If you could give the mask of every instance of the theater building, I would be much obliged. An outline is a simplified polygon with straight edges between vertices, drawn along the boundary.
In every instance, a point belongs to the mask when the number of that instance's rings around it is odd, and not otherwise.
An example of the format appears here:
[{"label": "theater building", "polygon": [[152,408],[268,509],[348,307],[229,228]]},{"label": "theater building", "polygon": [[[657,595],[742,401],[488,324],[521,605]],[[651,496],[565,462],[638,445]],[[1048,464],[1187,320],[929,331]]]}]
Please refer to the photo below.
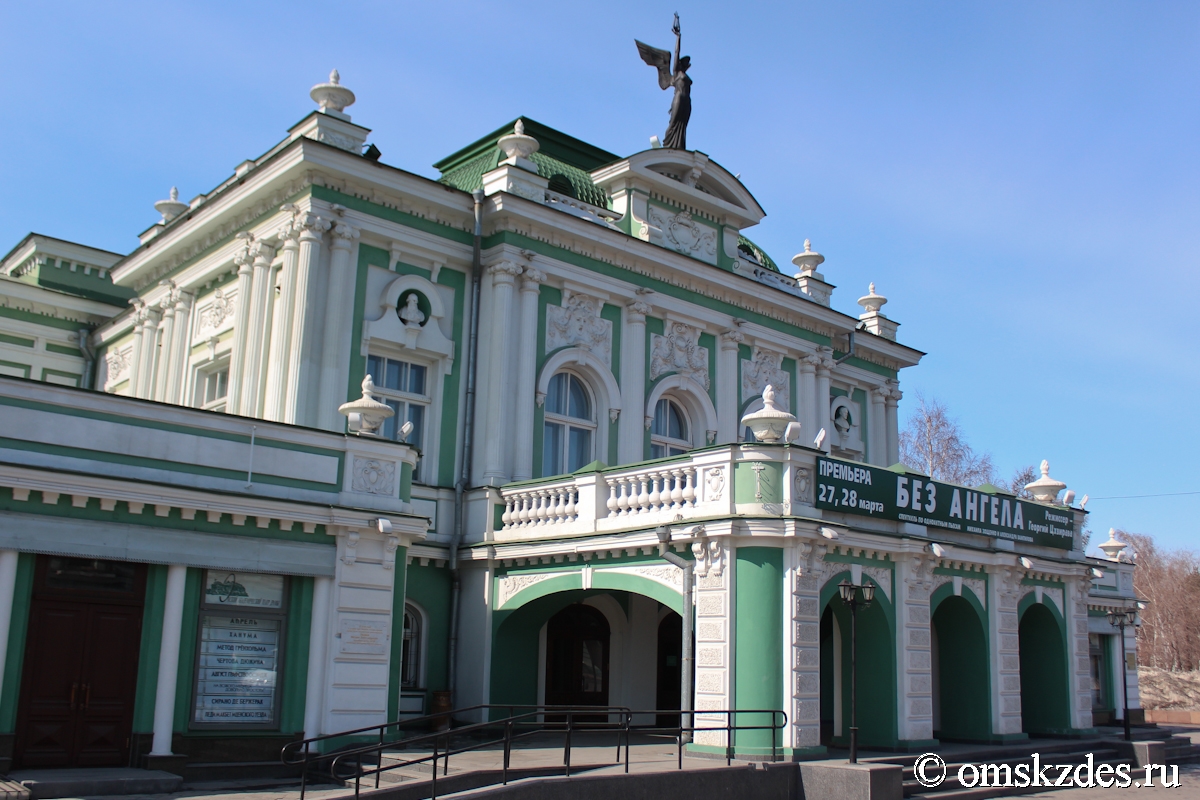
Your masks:
[{"label": "theater building", "polygon": [[[619,705],[641,710],[679,710],[684,686],[702,721],[719,709],[781,709],[788,717],[783,730],[739,732],[732,746],[744,756],[816,757],[848,736],[850,618],[838,584],[871,585],[874,602],[857,612],[859,725],[863,747],[927,750],[940,741],[1007,741],[1029,735],[1082,735],[1120,716],[1125,681],[1136,710],[1136,670],[1125,666],[1105,611],[1135,605],[1130,560],[1084,557],[1083,512],[1044,470],[1031,501],[994,488],[943,485],[898,464],[900,374],[924,355],[901,341],[874,287],[856,302],[837,302],[821,256],[805,239],[784,270],[745,235],[766,215],[745,186],[707,153],[655,147],[623,157],[522,117],[438,162],[436,180],[387,164],[346,111],[354,95],[333,79],[312,89],[319,107],[209,193],[156,203],[161,217],[126,256],[31,233],[0,262],[0,754],[8,767],[148,764],[185,773],[202,765],[266,765],[286,741],[423,714],[448,691],[456,709],[487,703]],[[725,733],[707,732],[692,747],[724,749]],[[662,552],[685,558],[695,589]],[[791,422],[771,438],[762,419]]]}]

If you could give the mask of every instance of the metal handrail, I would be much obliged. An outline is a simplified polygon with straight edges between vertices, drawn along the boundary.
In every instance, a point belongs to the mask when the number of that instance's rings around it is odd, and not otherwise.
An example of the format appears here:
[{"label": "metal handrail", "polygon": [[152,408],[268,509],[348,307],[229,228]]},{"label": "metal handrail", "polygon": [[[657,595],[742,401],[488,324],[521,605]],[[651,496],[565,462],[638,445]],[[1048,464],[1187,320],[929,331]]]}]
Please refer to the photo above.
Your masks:
[{"label": "metal handrail", "polygon": [[[502,782],[507,785],[513,742],[545,732],[564,732],[564,773],[570,778],[572,734],[576,730],[597,731],[609,730],[617,733],[616,763],[621,763],[621,740],[624,736],[624,769],[629,773],[630,735],[635,732],[652,735],[674,735],[677,745],[677,768],[682,769],[683,746],[696,732],[717,731],[725,733],[727,766],[731,763],[734,752],[734,733],[741,731],[768,730],[772,732],[772,762],[778,754],[775,732],[787,727],[787,714],[779,709],[662,710],[633,710],[626,707],[600,706],[527,706],[481,705],[404,721],[407,725],[422,720],[441,719],[467,711],[498,708],[510,710],[508,717],[470,724],[446,731],[436,731],[390,742],[384,740],[384,730],[402,723],[392,723],[324,736],[289,744],[281,755],[288,764],[304,764],[300,798],[304,800],[311,742],[377,731],[379,741],[347,748],[332,756],[330,772],[335,775],[352,760],[355,778],[355,798],[359,796],[363,777],[374,776],[374,788],[378,788],[382,772],[431,763],[431,800],[436,800],[439,759],[443,777],[448,775],[449,757],[500,744],[504,747]],[[384,766],[382,756],[384,749],[432,743],[432,753]],[[452,737],[502,727],[502,735],[454,748]],[[679,714],[679,725],[671,726],[632,723],[636,715]],[[738,724],[738,714],[771,715],[770,724]],[[304,761],[287,761],[288,749],[303,745]],[[724,724],[708,725],[702,718],[697,725],[696,716],[724,716]],[[374,767],[363,768],[364,756],[373,756]],[[561,721],[544,719],[550,715],[566,717]],[[608,722],[607,717],[620,716],[618,722]],[[576,717],[593,718],[577,723]],[[684,725],[685,717],[690,717],[691,725]],[[317,759],[331,758],[317,753]],[[606,717],[605,721],[594,720],[599,716]],[[517,709],[528,709],[515,715]]]}]

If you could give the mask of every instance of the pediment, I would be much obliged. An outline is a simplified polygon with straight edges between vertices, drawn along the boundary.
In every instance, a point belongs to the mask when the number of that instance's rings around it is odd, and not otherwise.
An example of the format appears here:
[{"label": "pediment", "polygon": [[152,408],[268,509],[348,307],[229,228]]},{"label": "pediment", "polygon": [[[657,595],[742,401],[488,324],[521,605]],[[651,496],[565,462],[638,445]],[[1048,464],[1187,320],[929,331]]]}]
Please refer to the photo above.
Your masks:
[{"label": "pediment", "polygon": [[737,177],[702,152],[654,148],[599,168],[590,173],[594,182],[613,196],[632,188],[656,195],[683,208],[694,208],[717,221],[739,229],[755,225],[765,216],[765,212]]}]

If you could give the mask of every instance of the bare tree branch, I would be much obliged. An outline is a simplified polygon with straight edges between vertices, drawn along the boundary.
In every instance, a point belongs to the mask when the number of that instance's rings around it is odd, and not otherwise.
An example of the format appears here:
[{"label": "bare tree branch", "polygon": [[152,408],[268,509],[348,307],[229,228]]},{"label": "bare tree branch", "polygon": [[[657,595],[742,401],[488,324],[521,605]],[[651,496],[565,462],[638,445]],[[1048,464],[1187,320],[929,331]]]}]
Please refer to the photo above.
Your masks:
[{"label": "bare tree branch", "polygon": [[990,454],[975,452],[969,445],[957,421],[950,417],[945,405],[935,398],[929,398],[917,391],[918,404],[899,437],[900,460],[905,464],[921,471],[933,479],[966,486],[972,486],[993,481],[995,471]]}]

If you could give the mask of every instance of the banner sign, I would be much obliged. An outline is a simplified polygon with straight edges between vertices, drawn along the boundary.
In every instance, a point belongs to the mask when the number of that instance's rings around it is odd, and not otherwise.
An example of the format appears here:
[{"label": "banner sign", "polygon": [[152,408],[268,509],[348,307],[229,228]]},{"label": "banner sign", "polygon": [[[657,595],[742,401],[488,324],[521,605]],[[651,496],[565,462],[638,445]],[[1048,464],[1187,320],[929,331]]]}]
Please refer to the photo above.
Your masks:
[{"label": "banner sign", "polygon": [[1073,544],[1073,514],[1069,509],[1049,507],[1000,494],[993,494],[926,479],[920,476],[898,474],[887,469],[826,458],[818,458],[816,504],[818,508],[875,518],[910,522],[930,527],[989,536],[1037,545],[1069,550]]}]

